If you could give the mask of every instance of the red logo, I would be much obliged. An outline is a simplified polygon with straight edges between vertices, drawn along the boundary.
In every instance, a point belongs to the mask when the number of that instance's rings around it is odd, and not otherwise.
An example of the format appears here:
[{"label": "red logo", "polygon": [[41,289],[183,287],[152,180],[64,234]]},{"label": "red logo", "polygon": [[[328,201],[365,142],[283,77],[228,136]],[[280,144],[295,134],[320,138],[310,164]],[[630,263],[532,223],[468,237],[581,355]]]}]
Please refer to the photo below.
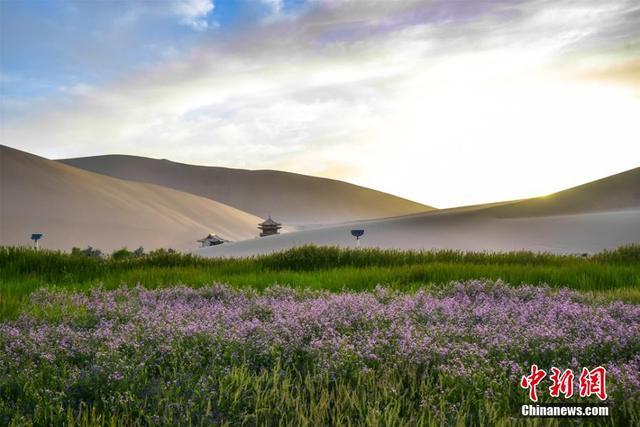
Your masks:
[{"label": "red logo", "polygon": [[607,398],[606,387],[606,369],[602,367],[598,367],[590,371],[587,368],[583,368],[579,381],[580,381],[580,397],[587,397],[595,394],[600,400],[604,400]]},{"label": "red logo", "polygon": [[537,402],[538,398],[536,388],[537,386],[547,374],[544,370],[539,370],[537,365],[533,364],[531,367],[531,374],[528,376],[523,376],[520,383],[521,387],[525,389],[529,388],[529,396],[532,401]]},{"label": "red logo", "polygon": [[[600,366],[590,370],[584,367],[579,378],[579,393],[580,397],[588,397],[595,394],[600,400],[607,400],[606,385],[606,369]],[[552,384],[549,388],[550,396],[555,397],[562,395],[566,398],[572,397],[574,392],[574,387],[573,382],[575,377],[573,372],[570,368],[562,371],[558,368],[552,366],[550,378]],[[529,398],[534,402],[538,401],[537,387],[547,375],[545,371],[541,369],[540,370],[536,364],[532,364],[530,375],[521,377],[520,386],[524,389],[529,389]]]},{"label": "red logo", "polygon": [[553,367],[551,368],[552,374],[550,378],[554,384],[549,388],[551,397],[559,397],[560,394],[563,394],[565,398],[570,398],[573,394],[573,385],[574,375],[571,369],[567,369],[561,373],[560,369]]}]

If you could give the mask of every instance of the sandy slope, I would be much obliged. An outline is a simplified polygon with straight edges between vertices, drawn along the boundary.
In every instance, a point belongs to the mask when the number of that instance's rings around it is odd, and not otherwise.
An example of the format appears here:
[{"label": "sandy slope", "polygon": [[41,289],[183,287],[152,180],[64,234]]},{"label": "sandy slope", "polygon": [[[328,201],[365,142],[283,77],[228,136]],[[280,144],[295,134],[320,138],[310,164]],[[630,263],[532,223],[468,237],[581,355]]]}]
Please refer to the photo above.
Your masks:
[{"label": "sandy slope", "polygon": [[288,225],[324,224],[403,215],[427,211],[433,208],[388,194],[339,181],[271,170],[249,170],[196,166],[140,157],[119,155],[102,156],[60,160],[66,164],[99,173],[123,179],[152,183],[209,198],[261,217],[271,214],[275,219]]},{"label": "sandy slope", "polygon": [[204,198],[154,185],[129,182],[88,172],[0,145],[0,245],[28,244],[31,233],[44,232],[42,247],[68,249],[74,246],[85,247],[89,245],[105,250],[127,246],[132,249],[141,245],[147,249],[169,247],[187,250],[197,246],[196,240],[211,231],[231,240],[247,239],[257,235],[259,218],[223,204]]},{"label": "sandy slope", "polygon": [[609,210],[625,209],[631,207],[640,207],[640,167],[631,170],[552,194],[548,196],[529,199],[506,205],[492,211],[493,215],[508,217],[541,216],[594,212],[599,212]]},{"label": "sandy slope", "polygon": [[430,249],[437,248],[502,251],[523,249],[561,253],[593,252],[630,243],[640,243],[640,169],[635,169],[624,173],[545,197],[518,201],[443,210],[395,218],[368,221],[241,242],[197,252],[207,256],[243,256],[280,250],[307,243],[347,246],[354,246],[354,241],[349,232],[353,227],[367,230],[361,244],[366,247]]}]

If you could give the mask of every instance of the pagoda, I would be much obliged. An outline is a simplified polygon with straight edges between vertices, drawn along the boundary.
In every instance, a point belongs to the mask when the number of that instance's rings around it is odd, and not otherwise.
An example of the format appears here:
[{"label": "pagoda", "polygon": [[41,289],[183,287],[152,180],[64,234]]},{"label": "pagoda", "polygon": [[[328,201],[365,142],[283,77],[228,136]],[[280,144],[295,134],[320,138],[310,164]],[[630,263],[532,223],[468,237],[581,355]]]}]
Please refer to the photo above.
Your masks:
[{"label": "pagoda", "polygon": [[207,247],[219,245],[229,241],[215,234],[210,233],[209,235],[202,239],[196,240],[201,243],[201,247]]},{"label": "pagoda", "polygon": [[278,230],[282,228],[281,224],[275,221],[269,216],[268,219],[258,225],[258,229],[261,229],[260,237],[262,237],[279,234]]}]

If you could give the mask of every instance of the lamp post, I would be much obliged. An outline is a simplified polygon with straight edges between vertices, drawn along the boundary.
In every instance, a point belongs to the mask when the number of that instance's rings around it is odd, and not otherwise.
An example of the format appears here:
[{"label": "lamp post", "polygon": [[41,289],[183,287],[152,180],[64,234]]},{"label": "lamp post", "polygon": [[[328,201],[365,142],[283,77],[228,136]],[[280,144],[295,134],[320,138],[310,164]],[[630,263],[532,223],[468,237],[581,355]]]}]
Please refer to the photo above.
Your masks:
[{"label": "lamp post", "polygon": [[39,233],[36,233],[31,235],[31,240],[35,241],[34,242],[34,249],[38,251],[39,247],[38,241],[42,238],[43,234]]},{"label": "lamp post", "polygon": [[356,247],[359,248],[360,246],[360,237],[364,235],[364,230],[360,229],[353,229],[355,230],[351,230],[351,235],[355,237],[356,239]]}]

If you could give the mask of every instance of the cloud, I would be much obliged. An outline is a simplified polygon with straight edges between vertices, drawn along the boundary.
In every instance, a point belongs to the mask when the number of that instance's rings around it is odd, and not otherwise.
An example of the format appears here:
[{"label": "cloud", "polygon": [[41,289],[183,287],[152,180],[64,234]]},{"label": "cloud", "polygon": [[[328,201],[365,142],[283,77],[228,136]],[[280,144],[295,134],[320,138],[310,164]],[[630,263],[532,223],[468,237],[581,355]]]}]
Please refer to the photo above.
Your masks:
[{"label": "cloud", "polygon": [[191,26],[198,30],[203,30],[207,28],[209,24],[206,18],[214,9],[214,4],[213,0],[177,0],[172,3],[171,8],[174,13],[181,18],[181,22]]},{"label": "cloud", "polygon": [[[567,71],[573,75],[575,79],[580,79],[594,83],[620,85],[629,88],[630,91],[640,96],[640,54],[635,56],[626,54],[624,51],[605,55],[599,55],[597,62],[593,57],[588,60],[566,65]],[[640,48],[636,49],[640,52]]]},{"label": "cloud", "polygon": [[189,26],[198,31],[205,30],[210,26],[209,22],[209,18],[215,8],[214,0],[163,0],[161,1],[146,1],[126,2],[120,11],[119,17],[116,19],[122,23],[141,24],[150,17],[157,17],[168,16],[177,18],[180,24]]},{"label": "cloud", "polygon": [[[579,1],[567,3],[543,0],[515,1],[346,1],[311,2],[285,17],[231,29],[203,32],[160,62],[104,83],[81,81],[63,85],[58,96],[11,117],[3,128],[6,143],[54,158],[118,152],[166,158],[185,162],[237,167],[281,169],[347,179],[440,206],[547,193],[558,188],[567,165],[579,163],[584,180],[632,166],[638,134],[633,118],[640,112],[640,105],[631,91],[602,84],[609,78],[633,82],[636,33],[632,24],[640,22],[634,2]],[[201,28],[215,16],[212,2],[190,2],[169,10],[185,24]],[[545,171],[525,185],[508,177],[530,174],[544,165]],[[287,14],[285,4],[271,1],[274,13]],[[600,140],[609,140],[610,155],[600,154]],[[502,193],[486,195],[486,188],[504,188]],[[620,72],[613,65],[626,64]],[[477,176],[470,185],[468,175]],[[615,61],[607,56],[616,51]],[[591,71],[600,69],[606,76]]]},{"label": "cloud", "polygon": [[259,0],[260,2],[264,4],[271,9],[272,13],[276,14],[281,12],[283,9],[284,5],[284,1],[282,0]]}]

